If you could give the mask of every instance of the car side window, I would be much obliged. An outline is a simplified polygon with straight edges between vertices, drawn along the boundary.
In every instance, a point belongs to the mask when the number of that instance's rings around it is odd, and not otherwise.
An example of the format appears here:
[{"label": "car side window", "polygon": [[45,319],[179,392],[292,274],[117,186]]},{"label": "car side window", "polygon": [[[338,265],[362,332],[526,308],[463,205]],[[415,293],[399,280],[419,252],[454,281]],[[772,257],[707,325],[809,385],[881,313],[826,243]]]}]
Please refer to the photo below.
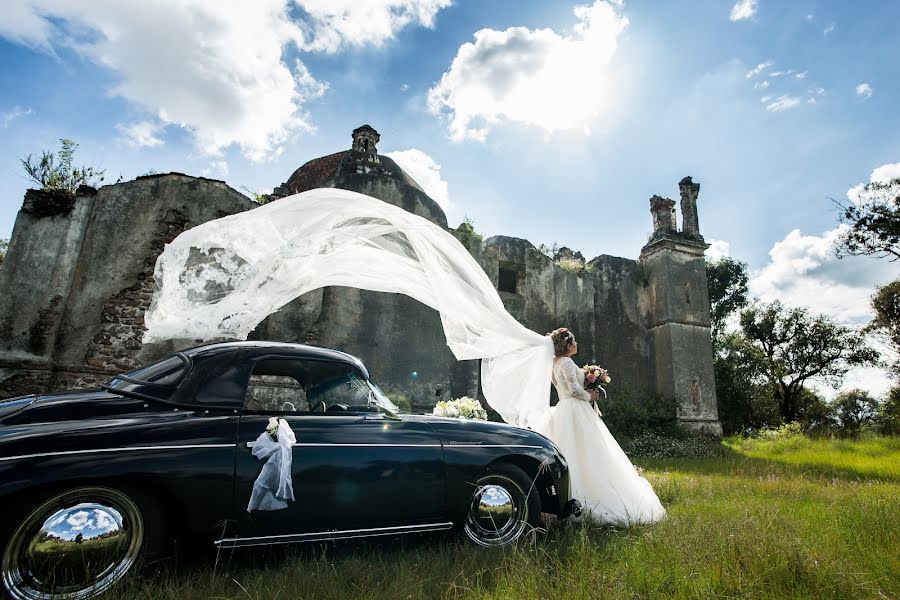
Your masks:
[{"label": "car side window", "polygon": [[362,382],[352,373],[346,373],[320,382],[316,385],[311,387],[308,393],[311,401],[323,403],[327,406],[342,405],[351,410],[356,409],[366,409],[368,402],[368,390]]},{"label": "car side window", "polygon": [[309,409],[306,393],[300,382],[293,377],[281,375],[268,375],[258,374],[255,369],[249,381],[245,397],[245,407],[250,410],[266,412],[286,412],[305,411]]},{"label": "car side window", "polygon": [[366,408],[368,389],[351,365],[336,361],[282,357],[271,357],[255,361],[244,396],[244,409],[266,413],[284,413],[301,412],[322,413],[330,409],[353,410]]}]

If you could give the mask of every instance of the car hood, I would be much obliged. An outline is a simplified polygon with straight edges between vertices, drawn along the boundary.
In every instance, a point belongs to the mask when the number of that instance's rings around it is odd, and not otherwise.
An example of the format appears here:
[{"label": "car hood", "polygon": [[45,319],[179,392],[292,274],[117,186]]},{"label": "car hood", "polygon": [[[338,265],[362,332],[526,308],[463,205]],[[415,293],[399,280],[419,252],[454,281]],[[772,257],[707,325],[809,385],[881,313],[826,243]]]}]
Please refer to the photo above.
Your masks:
[{"label": "car hood", "polygon": [[516,446],[538,446],[555,449],[553,443],[547,438],[534,431],[503,423],[477,420],[441,417],[426,415],[402,415],[403,419],[412,418],[428,423],[439,436],[444,445],[493,445]]},{"label": "car hood", "polygon": [[134,411],[138,407],[143,405],[142,401],[128,398],[98,390],[99,391],[80,391],[26,396],[0,401],[0,422],[7,424],[16,424],[46,422],[73,421],[88,418],[110,416]]}]

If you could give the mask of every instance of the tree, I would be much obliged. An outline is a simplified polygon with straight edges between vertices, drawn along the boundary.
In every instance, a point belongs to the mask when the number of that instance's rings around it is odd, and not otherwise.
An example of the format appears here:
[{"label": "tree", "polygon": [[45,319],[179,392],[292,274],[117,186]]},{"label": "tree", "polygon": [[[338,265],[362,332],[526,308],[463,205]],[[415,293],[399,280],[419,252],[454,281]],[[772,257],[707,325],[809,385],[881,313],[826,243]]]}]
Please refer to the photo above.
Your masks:
[{"label": "tree", "polygon": [[38,160],[32,154],[20,161],[29,179],[45,191],[66,191],[74,193],[80,185],[88,185],[94,187],[103,181],[105,170],[97,170],[92,166],[73,166],[74,153],[79,144],[70,139],[60,139],[61,147],[58,154],[44,150]]},{"label": "tree", "polygon": [[765,375],[774,388],[782,419],[786,422],[797,420],[801,410],[801,393],[807,381],[817,378],[838,387],[845,373],[853,367],[880,365],[878,352],[868,346],[862,332],[835,323],[824,315],[813,316],[804,308],[786,308],[779,301],[769,304],[755,303],[740,313],[740,324],[743,335],[763,353],[761,365]]},{"label": "tree", "polygon": [[776,425],[780,422],[780,415],[773,388],[763,373],[764,356],[757,346],[751,343],[739,332],[729,332],[719,338],[714,364],[718,415],[726,435],[760,429],[767,426]]},{"label": "tree", "polygon": [[798,418],[804,432],[812,436],[830,436],[838,426],[839,420],[833,403],[829,403],[812,390],[804,388],[800,391]]},{"label": "tree", "polygon": [[859,195],[857,200],[846,205],[835,202],[841,212],[840,220],[849,227],[836,244],[837,256],[850,255],[867,255],[879,257],[888,257],[892,260],[900,259],[900,177],[887,182],[870,182]]},{"label": "tree", "polygon": [[895,386],[889,390],[886,399],[880,404],[876,422],[879,432],[885,435],[900,435],[900,386]]},{"label": "tree", "polygon": [[873,423],[878,415],[879,409],[879,402],[864,390],[858,389],[851,389],[836,396],[833,402],[842,431],[849,436],[857,433],[864,427]]},{"label": "tree", "polygon": [[710,304],[711,331],[714,343],[723,330],[728,317],[738,310],[746,306],[748,299],[748,286],[749,278],[746,264],[735,260],[729,257],[725,257],[718,260],[706,262],[706,267]]},{"label": "tree", "polygon": [[[900,278],[894,281],[876,289],[876,293],[871,297],[871,305],[876,317],[866,326],[865,331],[878,334],[900,354]],[[893,365],[895,377],[900,378],[900,362]]]},{"label": "tree", "polygon": [[2,266],[5,260],[5,257],[8,250],[8,240],[0,238],[0,266]]}]

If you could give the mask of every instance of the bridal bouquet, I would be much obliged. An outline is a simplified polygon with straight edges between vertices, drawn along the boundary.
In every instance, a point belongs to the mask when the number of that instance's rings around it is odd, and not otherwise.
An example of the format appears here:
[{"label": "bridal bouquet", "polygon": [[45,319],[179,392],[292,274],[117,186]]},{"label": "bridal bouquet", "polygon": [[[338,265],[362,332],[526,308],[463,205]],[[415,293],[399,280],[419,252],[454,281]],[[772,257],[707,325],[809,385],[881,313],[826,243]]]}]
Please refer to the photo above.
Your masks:
[{"label": "bridal bouquet", "polygon": [[[607,370],[597,365],[585,365],[582,369],[584,373],[584,387],[587,391],[596,389],[603,393],[606,398],[606,392],[602,385],[611,383],[611,379]],[[603,416],[596,402],[592,401],[591,403],[598,416]]]},{"label": "bridal bouquet", "polygon": [[438,402],[433,411],[433,415],[437,416],[468,419],[487,420],[487,413],[478,400],[465,396],[454,400]]},{"label": "bridal bouquet", "polygon": [[608,371],[596,365],[585,365],[582,369],[585,375],[584,388],[588,390],[595,389],[602,389],[602,384],[609,384],[611,381]]}]

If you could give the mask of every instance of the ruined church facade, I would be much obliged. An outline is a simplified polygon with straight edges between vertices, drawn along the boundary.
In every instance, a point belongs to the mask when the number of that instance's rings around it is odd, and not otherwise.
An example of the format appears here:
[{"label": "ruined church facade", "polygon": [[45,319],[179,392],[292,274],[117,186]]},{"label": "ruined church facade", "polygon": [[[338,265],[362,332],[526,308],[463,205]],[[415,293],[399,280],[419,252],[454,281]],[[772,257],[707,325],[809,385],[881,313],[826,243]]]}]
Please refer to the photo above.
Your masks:
[{"label": "ruined church facade", "polygon": [[[721,435],[717,414],[704,253],[707,246],[700,233],[697,206],[700,185],[687,176],[679,184],[682,227],[677,226],[676,201],[656,196],[649,200],[653,232],[636,260],[603,255],[588,261],[564,248],[552,258],[524,239],[497,235],[483,240],[467,223],[451,229],[441,208],[393,160],[377,153],[378,132],[366,125],[353,131],[351,149],[310,160],[273,191],[271,201],[317,187],[336,187],[363,193],[404,208],[445,228],[465,246],[494,283],[508,311],[525,326],[542,334],[562,325],[575,331],[579,339],[578,362],[596,362],[608,368],[615,377],[609,393],[626,390],[677,398],[679,421],[691,430]],[[142,344],[144,314],[152,301],[154,263],[166,244],[186,229],[219,217],[254,209],[258,205],[220,181],[169,172],[95,189],[82,187],[75,195],[29,190],[18,215],[5,262],[0,269],[0,398],[67,388],[93,386],[174,350],[199,343],[195,340],[173,340],[160,344]],[[379,386],[413,410],[429,410],[438,400],[480,393],[478,361],[456,361],[446,346],[438,313],[406,296],[330,286],[302,295],[262,322],[250,338],[302,342],[338,348],[361,357]]]}]

